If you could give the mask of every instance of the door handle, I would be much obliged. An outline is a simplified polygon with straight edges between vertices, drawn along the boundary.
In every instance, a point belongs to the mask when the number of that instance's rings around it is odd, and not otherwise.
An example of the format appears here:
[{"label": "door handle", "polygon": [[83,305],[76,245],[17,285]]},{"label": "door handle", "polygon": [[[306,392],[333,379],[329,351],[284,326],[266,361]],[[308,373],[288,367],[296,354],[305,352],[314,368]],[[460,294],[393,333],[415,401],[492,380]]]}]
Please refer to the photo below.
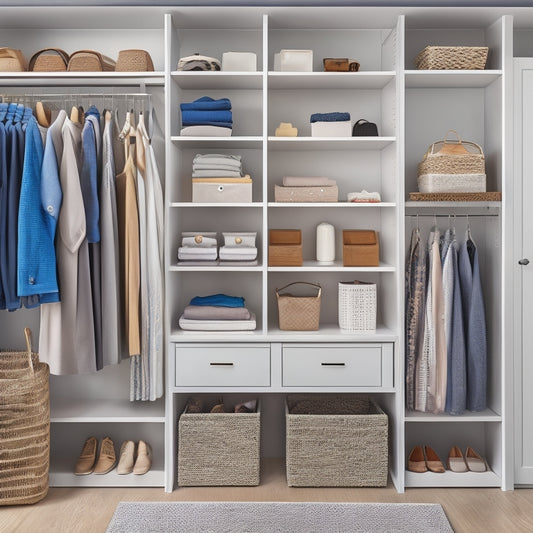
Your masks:
[{"label": "door handle", "polygon": [[322,362],[321,365],[324,366],[345,366],[345,363],[343,362],[337,362],[339,363],[331,362],[332,363],[326,362]]},{"label": "door handle", "polygon": [[232,362],[212,362],[211,361],[210,366],[233,366],[234,363]]},{"label": "door handle", "polygon": [[518,261],[519,266],[520,265],[525,266],[529,264],[530,263],[529,259],[525,258],[524,258]]}]

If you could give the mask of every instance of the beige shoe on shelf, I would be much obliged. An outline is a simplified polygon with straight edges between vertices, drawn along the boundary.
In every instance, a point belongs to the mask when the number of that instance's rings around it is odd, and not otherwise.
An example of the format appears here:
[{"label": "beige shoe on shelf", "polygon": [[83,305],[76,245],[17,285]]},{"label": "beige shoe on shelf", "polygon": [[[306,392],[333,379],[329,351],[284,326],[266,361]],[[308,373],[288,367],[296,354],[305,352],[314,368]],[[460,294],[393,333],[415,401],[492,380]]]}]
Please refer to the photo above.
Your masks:
[{"label": "beige shoe on shelf", "polygon": [[445,473],[445,469],[443,464],[436,452],[431,447],[426,445],[424,448],[424,453],[426,460],[427,467],[431,472],[438,473]]},{"label": "beige shoe on shelf", "polygon": [[94,474],[106,474],[114,468],[116,464],[116,458],[113,441],[109,437],[105,437],[101,443],[100,449],[97,461],[94,470]]},{"label": "beige shoe on shelf", "polygon": [[449,470],[455,472],[460,473],[467,472],[468,468],[463,455],[459,447],[454,445],[450,450],[447,462],[447,466]]},{"label": "beige shoe on shelf", "polygon": [[407,469],[412,472],[421,473],[427,472],[427,467],[425,458],[423,452],[422,448],[419,446],[415,446],[410,453],[408,459],[408,464]]},{"label": "beige shoe on shelf", "polygon": [[117,466],[117,474],[121,475],[130,474],[133,470],[135,454],[135,443],[129,440],[123,442],[120,449],[118,465]]},{"label": "beige shoe on shelf", "polygon": [[74,475],[86,475],[91,474],[94,470],[95,463],[96,457],[96,453],[98,442],[96,438],[91,436],[92,437],[87,438],[83,445],[82,450],[76,462],[74,469]]},{"label": "beige shoe on shelf", "polygon": [[140,440],[138,444],[137,457],[133,469],[133,473],[137,475],[143,475],[149,471],[152,465],[152,450],[149,444],[144,441]]},{"label": "beige shoe on shelf", "polygon": [[473,472],[484,472],[488,470],[487,464],[484,458],[483,458],[470,447],[466,447],[465,460],[469,470]]}]

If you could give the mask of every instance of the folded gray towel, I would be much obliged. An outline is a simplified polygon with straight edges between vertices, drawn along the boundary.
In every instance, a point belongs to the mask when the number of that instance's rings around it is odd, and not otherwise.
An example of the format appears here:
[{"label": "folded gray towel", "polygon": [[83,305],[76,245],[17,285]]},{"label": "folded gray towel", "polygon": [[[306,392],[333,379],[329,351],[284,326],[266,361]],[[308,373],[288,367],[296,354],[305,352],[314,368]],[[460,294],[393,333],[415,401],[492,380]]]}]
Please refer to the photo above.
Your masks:
[{"label": "folded gray towel", "polygon": [[183,317],[187,319],[200,320],[250,320],[250,313],[248,309],[244,307],[237,307],[233,308],[229,307],[207,306],[200,306],[190,305],[184,308]]}]

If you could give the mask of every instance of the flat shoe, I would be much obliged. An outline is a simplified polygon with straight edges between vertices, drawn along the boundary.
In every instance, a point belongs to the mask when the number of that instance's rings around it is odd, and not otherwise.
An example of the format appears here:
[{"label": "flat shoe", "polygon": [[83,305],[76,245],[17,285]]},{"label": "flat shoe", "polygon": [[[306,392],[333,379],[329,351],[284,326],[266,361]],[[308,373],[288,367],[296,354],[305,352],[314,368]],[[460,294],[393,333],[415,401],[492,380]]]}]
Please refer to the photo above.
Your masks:
[{"label": "flat shoe", "polygon": [[96,453],[98,442],[96,438],[91,436],[92,437],[87,438],[83,445],[81,453],[76,462],[74,469],[74,475],[86,475],[91,474],[94,470],[96,455]]},{"label": "flat shoe", "polygon": [[463,456],[462,452],[458,446],[453,446],[450,450],[447,462],[448,469],[451,471],[460,473],[468,471],[468,467]]},{"label": "flat shoe", "polygon": [[122,475],[128,474],[133,471],[135,450],[135,443],[129,440],[123,442],[120,449],[119,457],[119,461],[117,467],[117,474]]},{"label": "flat shoe", "polygon": [[152,463],[152,451],[150,445],[144,441],[140,440],[138,444],[137,458],[134,465],[133,470],[134,475],[142,475],[146,473],[150,470]]},{"label": "flat shoe", "polygon": [[467,447],[465,454],[465,460],[469,470],[473,472],[483,472],[487,471],[487,465],[485,460],[470,447]]},{"label": "flat shoe", "polygon": [[116,464],[116,458],[113,441],[109,437],[105,437],[102,441],[99,454],[94,470],[94,474],[106,474],[114,468]]},{"label": "flat shoe", "polygon": [[435,473],[445,473],[445,470],[444,466],[436,452],[429,446],[424,446],[424,452],[426,460],[427,468],[431,471]]},{"label": "flat shoe", "polygon": [[407,469],[412,472],[421,473],[427,472],[427,467],[423,452],[421,446],[415,446],[409,455]]}]

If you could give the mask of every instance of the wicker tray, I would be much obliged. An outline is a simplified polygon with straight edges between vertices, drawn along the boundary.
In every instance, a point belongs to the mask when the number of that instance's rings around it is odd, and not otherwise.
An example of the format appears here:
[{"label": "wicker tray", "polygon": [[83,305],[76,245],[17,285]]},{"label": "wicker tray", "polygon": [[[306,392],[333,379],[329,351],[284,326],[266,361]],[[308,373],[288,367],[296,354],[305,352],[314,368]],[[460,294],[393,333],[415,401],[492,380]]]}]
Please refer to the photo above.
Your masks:
[{"label": "wicker tray", "polygon": [[497,191],[492,192],[466,193],[430,193],[410,192],[409,195],[410,200],[415,201],[445,201],[468,202],[477,201],[481,202],[494,201],[502,201],[502,193]]},{"label": "wicker tray", "polygon": [[351,395],[334,394],[336,395],[318,394],[314,395],[289,395],[286,407],[286,455],[287,481],[289,486],[312,486],[317,487],[338,486],[383,486],[387,485],[388,463],[388,417],[373,401]]},{"label": "wicker tray", "polygon": [[488,51],[488,47],[450,46],[427,46],[416,56],[415,61],[416,68],[422,70],[480,70],[484,69],[487,61]]}]

